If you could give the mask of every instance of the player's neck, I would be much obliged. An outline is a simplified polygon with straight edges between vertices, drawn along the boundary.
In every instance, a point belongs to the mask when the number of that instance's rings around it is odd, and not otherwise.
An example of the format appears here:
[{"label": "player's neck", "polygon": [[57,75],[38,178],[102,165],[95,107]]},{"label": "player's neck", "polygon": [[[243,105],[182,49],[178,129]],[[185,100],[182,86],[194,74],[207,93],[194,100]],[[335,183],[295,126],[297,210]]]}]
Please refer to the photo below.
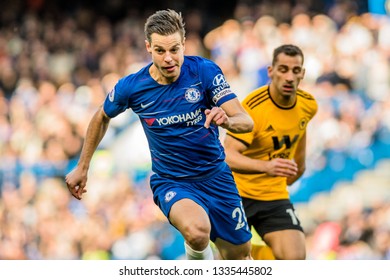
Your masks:
[{"label": "player's neck", "polygon": [[158,84],[165,85],[170,84],[174,82],[178,79],[178,76],[167,77],[162,75],[162,74],[157,68],[153,63],[149,69],[149,73],[153,80],[154,79]]},{"label": "player's neck", "polygon": [[296,100],[296,95],[295,93],[290,95],[283,94],[278,91],[273,85],[272,82],[269,87],[269,89],[270,95],[272,99],[277,105],[281,107],[288,108],[292,107],[295,104]]}]

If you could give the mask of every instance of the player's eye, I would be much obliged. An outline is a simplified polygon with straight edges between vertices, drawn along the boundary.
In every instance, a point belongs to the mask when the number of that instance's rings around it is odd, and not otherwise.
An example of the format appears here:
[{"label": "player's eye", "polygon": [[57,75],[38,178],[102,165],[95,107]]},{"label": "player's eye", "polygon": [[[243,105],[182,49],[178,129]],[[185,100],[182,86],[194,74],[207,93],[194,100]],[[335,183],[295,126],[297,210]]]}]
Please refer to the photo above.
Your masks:
[{"label": "player's eye", "polygon": [[159,54],[163,54],[164,52],[164,50],[162,49],[156,49],[156,52]]},{"label": "player's eye", "polygon": [[177,47],[172,49],[171,50],[170,52],[174,54],[176,54],[179,50],[179,48]]},{"label": "player's eye", "polygon": [[294,74],[298,74],[301,73],[302,69],[298,67],[296,68],[294,68],[293,71]]},{"label": "player's eye", "polygon": [[278,68],[279,71],[283,73],[285,73],[289,70],[287,69],[289,68],[282,66]]}]

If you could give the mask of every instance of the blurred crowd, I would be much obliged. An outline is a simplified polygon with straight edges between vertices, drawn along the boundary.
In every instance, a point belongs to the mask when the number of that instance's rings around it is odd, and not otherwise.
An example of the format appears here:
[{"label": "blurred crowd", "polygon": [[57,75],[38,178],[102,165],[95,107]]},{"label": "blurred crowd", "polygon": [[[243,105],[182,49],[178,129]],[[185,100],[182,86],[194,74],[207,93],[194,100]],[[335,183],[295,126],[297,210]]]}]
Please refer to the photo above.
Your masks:
[{"label": "blurred crowd", "polygon": [[[63,178],[76,164],[89,120],[108,92],[121,76],[134,72],[150,61],[144,46],[143,24],[147,15],[135,10],[128,11],[127,16],[113,21],[91,10],[79,8],[67,13],[41,16],[34,7],[43,1],[27,1],[30,6],[21,13],[10,13],[20,11],[22,1],[7,1],[8,7],[0,15],[0,259],[179,259],[183,257],[183,240],[166,221],[152,199],[148,181],[150,167],[145,140],[131,110],[112,120],[108,131],[93,159],[88,182],[88,192],[80,202],[70,196]],[[390,146],[390,28],[390,17],[360,12],[356,1],[344,1],[323,1],[332,4],[321,14],[310,9],[310,3],[319,1],[278,1],[277,9],[274,1],[238,1],[232,17],[202,35],[202,12],[196,9],[185,13],[187,28],[186,54],[206,56],[218,63],[226,74],[227,79],[240,98],[256,87],[267,82],[266,69],[270,62],[273,48],[283,43],[293,43],[299,45],[305,53],[306,76],[300,87],[314,94],[319,104],[319,111],[308,128],[307,175],[314,174],[329,166],[336,171],[344,169],[343,160],[334,160],[328,155],[336,154],[355,158],[362,166],[371,167],[376,163],[370,147],[378,141]],[[316,233],[316,241],[327,239],[326,231],[319,238],[317,229],[326,225],[338,225],[336,238],[341,245],[344,231],[351,233],[358,222],[365,224],[365,231],[355,234],[348,244],[365,243],[363,249],[354,255],[343,254],[332,247],[333,259],[390,259],[390,225],[379,221],[390,220],[389,200],[383,195],[383,200],[355,211],[348,209],[333,222],[322,212],[313,218],[315,225],[308,226],[308,245]],[[309,251],[308,256],[316,260],[325,256]],[[298,184],[291,191],[300,190]]]}]

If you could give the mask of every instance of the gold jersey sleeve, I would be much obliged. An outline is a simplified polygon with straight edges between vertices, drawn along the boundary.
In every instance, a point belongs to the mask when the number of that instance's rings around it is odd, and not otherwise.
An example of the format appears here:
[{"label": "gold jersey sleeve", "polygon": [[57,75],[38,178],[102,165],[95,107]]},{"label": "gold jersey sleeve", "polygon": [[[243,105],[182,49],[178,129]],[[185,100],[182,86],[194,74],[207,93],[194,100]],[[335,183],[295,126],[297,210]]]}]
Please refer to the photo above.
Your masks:
[{"label": "gold jersey sleeve", "polygon": [[[314,116],[318,110],[318,106],[314,97],[309,93],[298,89],[296,103],[289,108],[281,108],[273,101],[269,93],[268,85],[259,88],[250,93],[242,102],[243,106],[251,116],[254,122],[254,128],[252,132],[243,134],[236,134],[228,132],[229,135],[239,140],[247,145],[247,149],[243,154],[254,159],[265,160],[270,160],[274,158],[284,158],[293,159],[299,142],[306,130],[308,123]],[[282,177],[270,176],[265,173],[255,174],[245,174],[233,172],[236,183],[241,196],[253,199],[269,201],[269,200],[288,199],[289,197],[286,178]]]}]

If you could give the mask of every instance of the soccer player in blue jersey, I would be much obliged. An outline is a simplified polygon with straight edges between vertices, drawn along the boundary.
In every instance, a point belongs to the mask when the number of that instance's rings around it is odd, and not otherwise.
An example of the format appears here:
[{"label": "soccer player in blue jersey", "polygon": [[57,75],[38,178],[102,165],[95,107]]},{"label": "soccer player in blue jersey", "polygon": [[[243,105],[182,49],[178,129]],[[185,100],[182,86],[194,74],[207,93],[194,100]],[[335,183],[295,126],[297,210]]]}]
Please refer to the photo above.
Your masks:
[{"label": "soccer player in blue jersey", "polygon": [[186,254],[188,259],[214,259],[210,244],[210,240],[215,244],[222,259],[250,259],[250,243],[251,235],[239,195],[230,169],[226,164],[224,150],[219,140],[219,126],[235,133],[246,133],[252,130],[253,122],[232,91],[219,67],[211,61],[197,56],[184,56],[185,30],[181,14],[169,9],[156,12],[148,18],[145,25],[146,47],[153,61],[137,73],[126,76],[119,80],[91,120],[86,135],[80,158],[76,168],[66,176],[66,183],[72,195],[79,200],[86,191],[87,175],[92,156],[105,133],[111,119],[130,108],[138,115],[147,138],[151,155],[153,172],[150,182],[154,200],[173,226],[179,230],[185,239]]}]

